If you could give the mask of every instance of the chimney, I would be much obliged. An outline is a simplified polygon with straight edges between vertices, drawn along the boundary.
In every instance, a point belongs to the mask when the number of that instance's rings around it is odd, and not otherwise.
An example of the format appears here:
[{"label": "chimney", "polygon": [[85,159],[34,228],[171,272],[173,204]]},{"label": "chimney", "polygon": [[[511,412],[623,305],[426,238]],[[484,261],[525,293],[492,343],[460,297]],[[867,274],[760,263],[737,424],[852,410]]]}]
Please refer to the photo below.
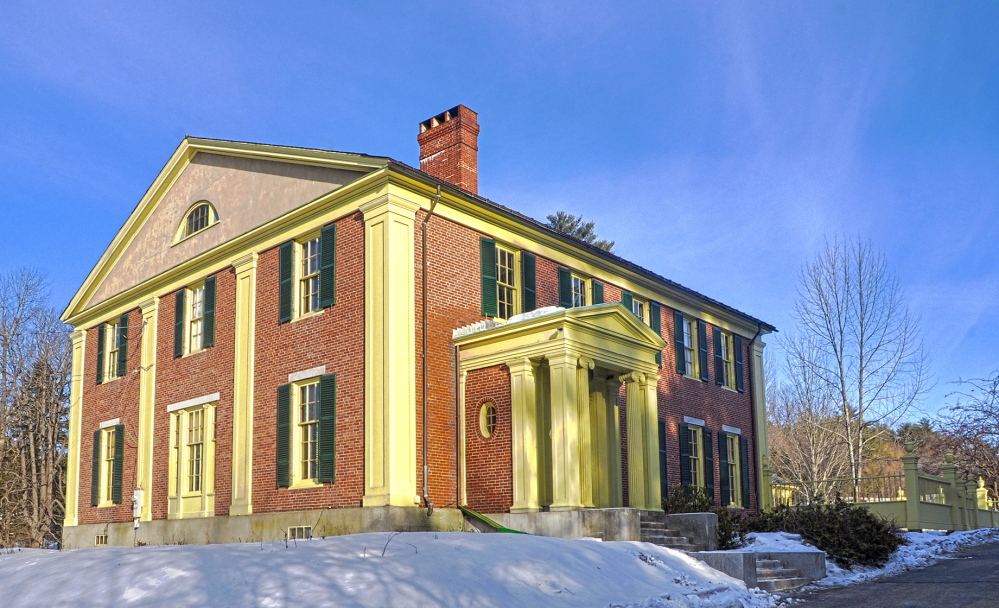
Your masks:
[{"label": "chimney", "polygon": [[460,105],[421,123],[418,141],[420,148],[420,169],[429,174],[473,193],[478,193],[477,165],[477,138],[480,128],[477,122],[477,114],[463,105]]}]

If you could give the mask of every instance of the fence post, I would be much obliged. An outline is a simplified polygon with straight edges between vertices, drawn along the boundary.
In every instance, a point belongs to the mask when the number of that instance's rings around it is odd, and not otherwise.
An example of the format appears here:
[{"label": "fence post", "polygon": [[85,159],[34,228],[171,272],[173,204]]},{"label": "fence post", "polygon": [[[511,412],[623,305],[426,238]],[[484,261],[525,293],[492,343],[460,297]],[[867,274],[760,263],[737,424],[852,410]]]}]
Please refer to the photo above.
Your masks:
[{"label": "fence post", "polygon": [[957,467],[953,463],[954,459],[954,455],[949,452],[945,454],[945,463],[942,467],[942,475],[948,483],[946,490],[946,503],[951,508],[952,522],[952,531],[961,531],[961,515],[959,501],[959,495],[957,489]]},{"label": "fence post", "polygon": [[914,443],[910,441],[905,443],[906,454],[902,458],[905,477],[906,512],[906,528],[910,531],[922,531],[919,515],[919,499],[918,456],[914,453]]},{"label": "fence post", "polygon": [[978,521],[977,494],[977,483],[969,480],[965,484],[968,508],[969,508],[969,529],[975,530],[979,528]]},{"label": "fence post", "polygon": [[989,510],[988,499],[988,489],[984,487],[986,486],[983,478],[979,476],[977,492],[977,498],[978,508],[984,510]]}]

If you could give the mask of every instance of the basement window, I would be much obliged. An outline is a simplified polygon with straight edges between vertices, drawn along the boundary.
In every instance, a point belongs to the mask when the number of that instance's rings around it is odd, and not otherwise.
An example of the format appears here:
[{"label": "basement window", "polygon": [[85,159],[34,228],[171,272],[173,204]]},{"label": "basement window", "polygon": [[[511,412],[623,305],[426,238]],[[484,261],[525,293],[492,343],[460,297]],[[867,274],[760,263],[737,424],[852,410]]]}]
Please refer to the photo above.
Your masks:
[{"label": "basement window", "polygon": [[289,527],[287,532],[289,540],[307,540],[312,538],[312,526],[302,526],[295,526]]},{"label": "basement window", "polygon": [[95,535],[95,546],[108,546],[108,535],[106,534]]}]

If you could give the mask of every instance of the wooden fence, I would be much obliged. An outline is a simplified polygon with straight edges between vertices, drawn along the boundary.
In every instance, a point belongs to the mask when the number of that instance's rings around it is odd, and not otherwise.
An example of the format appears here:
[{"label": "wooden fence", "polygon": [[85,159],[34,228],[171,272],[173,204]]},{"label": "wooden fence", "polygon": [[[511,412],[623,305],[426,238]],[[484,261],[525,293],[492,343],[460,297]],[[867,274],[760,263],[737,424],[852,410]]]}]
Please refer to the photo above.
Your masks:
[{"label": "wooden fence", "polygon": [[902,458],[904,475],[820,480],[801,484],[775,483],[771,487],[774,505],[806,504],[839,496],[843,500],[860,504],[877,514],[894,521],[901,527],[911,530],[936,530],[959,531],[999,526],[999,501],[990,499],[983,481],[964,481],[964,475],[953,463],[953,455],[947,454],[941,477],[918,472],[919,457],[913,454],[913,444],[906,444],[906,453]]}]

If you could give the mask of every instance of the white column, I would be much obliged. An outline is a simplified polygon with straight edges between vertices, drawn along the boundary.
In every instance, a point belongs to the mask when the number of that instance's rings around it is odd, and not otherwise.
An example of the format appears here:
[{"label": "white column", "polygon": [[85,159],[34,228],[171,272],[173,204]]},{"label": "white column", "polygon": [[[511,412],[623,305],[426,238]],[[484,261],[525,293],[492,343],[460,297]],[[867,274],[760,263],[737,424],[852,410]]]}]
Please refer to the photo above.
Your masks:
[{"label": "white column", "polygon": [[578,386],[577,374],[578,356],[564,353],[548,357],[550,373],[552,437],[552,471],[553,495],[552,510],[568,510],[582,507],[580,483],[579,438],[579,410],[577,398]]},{"label": "white column", "polygon": [[153,459],[155,388],[156,374],[157,323],[159,298],[154,297],[140,304],[143,321],[141,336],[141,344],[139,392],[138,441],[136,487],[142,490],[141,521],[152,521]]},{"label": "white column", "polygon": [[414,506],[418,504],[416,468],[416,424],[414,224],[418,205],[392,195],[386,195],[359,207],[364,216],[365,232],[365,483],[363,506]]},{"label": "white column", "polygon": [[82,416],[82,405],[84,373],[86,330],[77,329],[71,333],[72,349],[70,410],[69,419],[67,466],[67,473],[64,526],[68,527],[78,525],[78,511],[80,476],[80,447]]},{"label": "white column", "polygon": [[529,359],[522,358],[507,363],[510,371],[512,414],[512,448],[513,504],[510,512],[523,512],[536,511],[540,509],[538,488],[539,478],[538,460],[536,387],[533,363]]},{"label": "white column", "polygon": [[252,253],[233,261],[233,265],[236,275],[234,357],[233,429],[232,460],[232,497],[229,516],[252,514],[253,431],[254,365],[255,333],[255,284],[258,254]]}]

